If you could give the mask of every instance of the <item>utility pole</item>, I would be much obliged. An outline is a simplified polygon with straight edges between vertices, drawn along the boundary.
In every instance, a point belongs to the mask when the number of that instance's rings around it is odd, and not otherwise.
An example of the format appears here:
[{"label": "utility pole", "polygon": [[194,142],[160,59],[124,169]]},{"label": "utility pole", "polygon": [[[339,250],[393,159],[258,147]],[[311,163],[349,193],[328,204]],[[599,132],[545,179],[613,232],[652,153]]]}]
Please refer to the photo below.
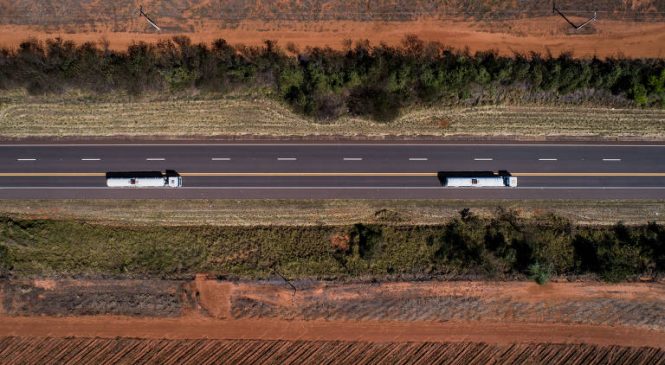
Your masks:
[{"label": "utility pole", "polygon": [[151,26],[153,26],[157,31],[161,31],[161,28],[157,26],[155,22],[143,11],[142,5],[141,5],[139,10],[140,12],[140,16],[143,16]]},{"label": "utility pole", "polygon": [[583,23],[579,25],[574,24],[574,23],[567,18],[556,6],[556,4],[554,0],[553,3],[553,8],[552,13],[557,13],[576,30],[578,30],[582,28],[588,24],[597,20],[597,13],[595,10],[593,17],[592,17]]}]

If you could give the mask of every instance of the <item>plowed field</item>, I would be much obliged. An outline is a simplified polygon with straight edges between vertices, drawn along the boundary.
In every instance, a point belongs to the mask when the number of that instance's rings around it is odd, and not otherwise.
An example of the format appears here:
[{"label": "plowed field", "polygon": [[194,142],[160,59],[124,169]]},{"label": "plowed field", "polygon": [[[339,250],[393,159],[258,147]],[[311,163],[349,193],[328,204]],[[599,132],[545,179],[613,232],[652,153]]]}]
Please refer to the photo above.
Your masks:
[{"label": "plowed field", "polygon": [[475,343],[383,343],[324,341],[255,341],[233,340],[225,341],[203,340],[164,340],[61,338],[26,338],[8,337],[0,339],[0,358],[5,365],[42,363],[117,364],[191,364],[195,365],[214,364],[402,364],[517,364],[521,363],[554,365],[561,364],[625,364],[636,365],[665,363],[665,350],[651,348],[631,348],[611,346],[536,344],[514,345],[495,345]]}]

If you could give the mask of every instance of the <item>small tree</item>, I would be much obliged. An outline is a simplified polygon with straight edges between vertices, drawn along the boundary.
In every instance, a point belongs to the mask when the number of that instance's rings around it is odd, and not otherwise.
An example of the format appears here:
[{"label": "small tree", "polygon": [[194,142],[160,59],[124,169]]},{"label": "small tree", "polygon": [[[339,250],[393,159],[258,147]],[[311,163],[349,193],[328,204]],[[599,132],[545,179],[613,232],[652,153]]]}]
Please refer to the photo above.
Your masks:
[{"label": "small tree", "polygon": [[545,265],[538,263],[540,262],[535,262],[529,266],[528,271],[529,269],[529,278],[535,281],[538,285],[543,285],[549,282],[552,272],[551,265]]}]

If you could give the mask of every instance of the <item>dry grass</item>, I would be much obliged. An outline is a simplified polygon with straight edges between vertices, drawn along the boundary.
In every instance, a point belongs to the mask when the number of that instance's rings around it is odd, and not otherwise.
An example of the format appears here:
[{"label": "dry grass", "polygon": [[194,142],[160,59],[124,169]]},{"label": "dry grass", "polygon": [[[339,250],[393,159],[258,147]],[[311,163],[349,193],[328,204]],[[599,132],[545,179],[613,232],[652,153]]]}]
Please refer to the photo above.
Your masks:
[{"label": "dry grass", "polygon": [[628,224],[642,224],[648,221],[665,222],[665,202],[661,201],[492,201],[418,200],[404,201],[386,200],[362,201],[340,200],[182,200],[178,202],[151,200],[9,200],[0,203],[0,213],[26,218],[74,219],[105,224],[136,225],[194,225],[239,226],[272,225],[288,226],[301,225],[345,225],[359,223],[440,224],[458,215],[459,210],[466,207],[483,216],[490,216],[499,206],[516,210],[525,218],[552,212],[567,217],[577,224],[609,225],[621,220]]},{"label": "dry grass", "polygon": [[606,139],[638,139],[665,140],[665,110],[616,109],[579,107],[503,106],[446,109],[442,107],[409,111],[392,123],[376,123],[365,119],[346,117],[333,122],[321,123],[297,115],[281,104],[265,96],[250,94],[233,94],[212,99],[204,97],[148,97],[140,101],[131,101],[126,97],[94,97],[73,94],[52,98],[35,98],[15,93],[0,95],[0,138],[63,137],[117,137],[124,136],[154,138],[172,138],[195,137],[202,138],[256,136],[301,137],[305,136],[382,138],[391,136],[408,138],[425,137],[433,138],[463,136],[490,137],[503,137],[532,140],[562,137],[576,137]]}]

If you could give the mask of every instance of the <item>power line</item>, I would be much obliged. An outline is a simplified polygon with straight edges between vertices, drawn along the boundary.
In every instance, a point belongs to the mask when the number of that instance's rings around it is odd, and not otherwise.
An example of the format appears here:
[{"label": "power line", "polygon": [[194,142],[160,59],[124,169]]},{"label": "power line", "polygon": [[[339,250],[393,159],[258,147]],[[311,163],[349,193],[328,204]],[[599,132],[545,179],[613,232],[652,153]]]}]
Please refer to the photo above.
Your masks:
[{"label": "power line", "polygon": [[[418,10],[416,11],[354,11],[313,13],[305,11],[301,12],[297,12],[293,11],[289,12],[279,11],[267,12],[268,15],[292,15],[312,17],[318,16],[373,15],[377,16],[384,15],[424,15],[441,14],[451,16],[504,14],[527,15],[535,15],[537,14],[546,15],[550,14],[549,10],[507,10],[485,11],[462,11],[430,10]],[[613,14],[624,13],[634,15],[664,15],[665,11],[648,11],[592,10],[598,13]],[[28,8],[23,9],[16,9],[12,10],[18,14],[5,16],[12,18],[21,17],[25,18],[34,16],[29,15],[34,9]],[[68,9],[62,12],[68,16],[73,17],[81,15],[90,15],[90,13],[82,9]],[[567,12],[581,13],[593,11],[589,9],[558,9]],[[200,16],[191,16],[188,18],[202,19],[219,18],[220,16],[213,15],[209,16]],[[171,12],[161,12],[156,15],[163,16],[176,16]],[[129,9],[121,12],[130,15],[133,11]],[[242,18],[253,17],[261,17],[257,15],[251,16],[248,14]],[[179,9],[181,14],[189,9]],[[0,18],[6,15],[0,14]],[[38,18],[36,14],[34,17]]]}]

